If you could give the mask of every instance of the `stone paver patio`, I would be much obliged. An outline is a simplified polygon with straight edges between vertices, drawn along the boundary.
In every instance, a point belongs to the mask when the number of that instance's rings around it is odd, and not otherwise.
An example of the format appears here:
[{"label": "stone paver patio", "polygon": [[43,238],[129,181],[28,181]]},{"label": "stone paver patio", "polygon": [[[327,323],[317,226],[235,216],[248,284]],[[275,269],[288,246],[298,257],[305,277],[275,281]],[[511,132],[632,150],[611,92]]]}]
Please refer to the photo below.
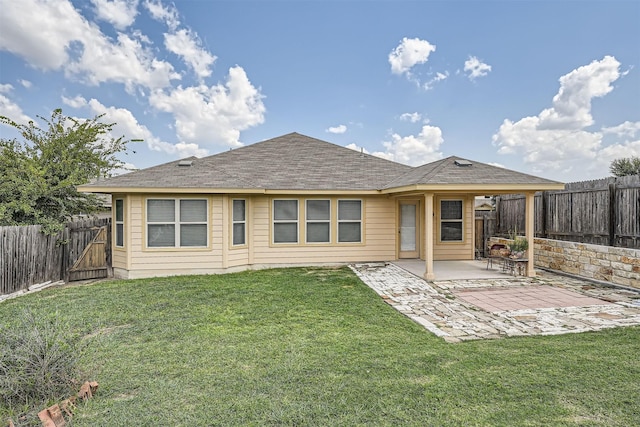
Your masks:
[{"label": "stone paver patio", "polygon": [[600,286],[589,282],[539,271],[537,278],[511,277],[497,279],[457,280],[428,282],[391,263],[363,263],[350,266],[357,275],[389,304],[433,333],[449,342],[458,342],[466,340],[496,338],[512,336],[549,335],[590,331],[623,326],[640,325],[640,293],[624,289]]}]

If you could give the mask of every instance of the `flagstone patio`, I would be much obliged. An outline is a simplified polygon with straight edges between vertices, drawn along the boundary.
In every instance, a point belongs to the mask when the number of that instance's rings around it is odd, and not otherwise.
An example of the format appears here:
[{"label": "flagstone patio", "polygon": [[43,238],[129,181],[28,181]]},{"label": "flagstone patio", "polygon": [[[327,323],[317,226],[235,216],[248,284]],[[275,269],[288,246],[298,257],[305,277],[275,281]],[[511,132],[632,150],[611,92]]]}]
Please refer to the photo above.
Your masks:
[{"label": "flagstone patio", "polygon": [[503,274],[492,278],[439,280],[429,283],[415,274],[392,263],[362,263],[351,265],[353,271],[389,304],[433,333],[449,342],[517,336],[550,335],[591,331],[624,326],[640,325],[640,292],[598,285],[589,282],[545,272],[539,272],[536,278],[516,277]]}]

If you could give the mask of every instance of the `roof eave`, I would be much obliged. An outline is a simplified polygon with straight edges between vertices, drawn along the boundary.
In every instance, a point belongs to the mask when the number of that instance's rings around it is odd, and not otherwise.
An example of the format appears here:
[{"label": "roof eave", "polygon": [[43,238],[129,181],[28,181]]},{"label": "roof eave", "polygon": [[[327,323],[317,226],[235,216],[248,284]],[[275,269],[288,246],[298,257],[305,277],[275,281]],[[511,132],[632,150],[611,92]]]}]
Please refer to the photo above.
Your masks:
[{"label": "roof eave", "polygon": [[177,194],[181,193],[188,194],[255,194],[282,195],[299,195],[303,194],[308,195],[379,195],[381,191],[374,189],[339,189],[257,189],[235,188],[215,188],[193,187],[188,188],[174,187],[121,187],[79,186],[77,188],[79,192],[88,193],[100,193],[113,194],[117,193],[140,194]]},{"label": "roof eave", "polygon": [[408,192],[438,192],[461,193],[494,194],[507,194],[537,191],[545,191],[562,190],[566,187],[563,183],[529,184],[467,184],[418,184],[389,188],[381,190],[381,194],[394,194]]}]

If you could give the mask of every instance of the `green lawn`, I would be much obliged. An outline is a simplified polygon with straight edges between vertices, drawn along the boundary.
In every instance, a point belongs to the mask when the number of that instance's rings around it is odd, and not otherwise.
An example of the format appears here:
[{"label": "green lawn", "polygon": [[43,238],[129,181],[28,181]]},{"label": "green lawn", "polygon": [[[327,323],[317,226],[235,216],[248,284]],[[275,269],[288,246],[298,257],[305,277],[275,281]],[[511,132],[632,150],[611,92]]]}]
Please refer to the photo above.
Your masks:
[{"label": "green lawn", "polygon": [[44,314],[57,312],[90,337],[94,351],[84,364],[101,386],[95,398],[80,406],[72,426],[151,426],[316,425],[517,426],[538,425],[623,426],[640,425],[640,328],[622,328],[600,332],[547,337],[519,338],[447,344],[389,307],[348,269],[280,269],[215,276],[196,276],[108,282],[43,291],[0,304],[0,323],[7,322],[26,306]]}]

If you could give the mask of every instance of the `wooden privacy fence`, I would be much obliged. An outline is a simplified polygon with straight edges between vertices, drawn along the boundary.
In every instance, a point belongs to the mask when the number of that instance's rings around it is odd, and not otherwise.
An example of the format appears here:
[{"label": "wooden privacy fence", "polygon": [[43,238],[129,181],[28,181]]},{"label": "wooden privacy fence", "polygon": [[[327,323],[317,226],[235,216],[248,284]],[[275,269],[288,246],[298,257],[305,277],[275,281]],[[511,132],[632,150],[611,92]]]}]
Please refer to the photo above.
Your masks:
[{"label": "wooden privacy fence", "polygon": [[[60,233],[48,236],[42,233],[40,225],[0,227],[0,294],[6,294],[26,289],[31,285],[51,281],[89,278],[89,274],[83,272],[87,270],[86,262],[75,265],[83,253],[90,253],[85,257],[90,258],[88,262],[89,269],[96,266],[92,259],[96,258],[95,247],[92,252],[88,247],[94,239],[104,241],[102,248],[106,262],[105,274],[93,277],[106,277],[106,270],[111,264],[110,241],[110,219],[89,219],[69,223]],[[96,236],[100,230],[104,230],[103,238]]]},{"label": "wooden privacy fence", "polygon": [[[599,180],[571,183],[562,191],[547,191],[535,194],[535,233],[537,237],[602,245],[640,249],[640,175],[621,177],[613,177]],[[524,233],[525,227],[525,195],[507,195],[496,198],[497,225],[496,234],[505,235],[515,230]]]}]

